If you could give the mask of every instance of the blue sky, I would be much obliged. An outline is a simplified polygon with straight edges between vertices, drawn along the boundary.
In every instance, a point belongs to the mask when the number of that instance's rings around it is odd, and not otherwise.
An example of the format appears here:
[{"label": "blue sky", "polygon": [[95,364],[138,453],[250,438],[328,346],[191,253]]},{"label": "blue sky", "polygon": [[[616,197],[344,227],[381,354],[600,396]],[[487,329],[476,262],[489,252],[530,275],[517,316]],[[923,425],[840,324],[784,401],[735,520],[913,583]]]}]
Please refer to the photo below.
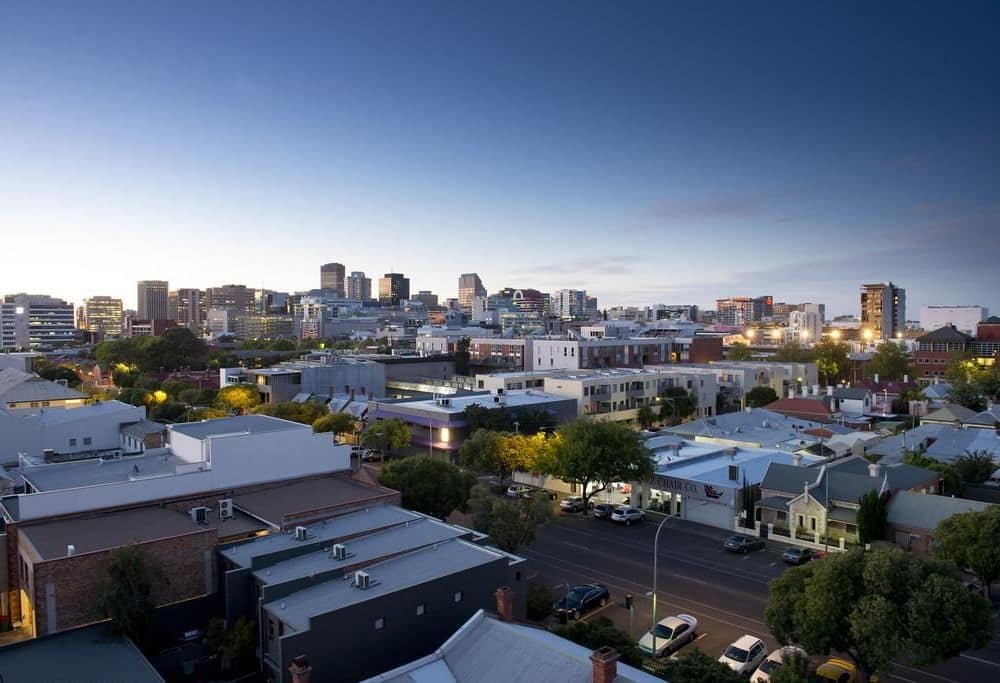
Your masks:
[{"label": "blue sky", "polygon": [[319,264],[333,260],[376,277],[392,268],[408,273],[414,288],[455,296],[459,272],[478,271],[490,292],[503,287],[586,287],[603,304],[712,303],[717,296],[771,294],[778,300],[827,302],[830,313],[856,312],[858,284],[891,279],[907,288],[911,319],[921,304],[982,303],[999,312],[1000,185],[995,171],[1000,145],[1000,10],[995,3],[428,2],[276,3],[0,2],[0,225],[6,257],[0,270],[0,292],[31,290],[79,300],[94,294],[120,295],[133,304],[136,279],[168,278],[174,288],[235,282],[290,291],[317,286]]}]

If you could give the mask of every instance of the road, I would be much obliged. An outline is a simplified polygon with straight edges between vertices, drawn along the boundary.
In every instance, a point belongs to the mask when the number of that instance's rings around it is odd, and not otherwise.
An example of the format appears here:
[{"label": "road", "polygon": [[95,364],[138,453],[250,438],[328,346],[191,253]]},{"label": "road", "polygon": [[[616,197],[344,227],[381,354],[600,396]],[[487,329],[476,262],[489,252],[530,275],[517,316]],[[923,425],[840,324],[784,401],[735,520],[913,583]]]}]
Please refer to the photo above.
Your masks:
[{"label": "road", "polygon": [[[786,570],[780,556],[785,546],[769,541],[767,549],[746,555],[733,555],[722,550],[722,542],[729,534],[723,530],[672,519],[667,521],[660,538],[657,617],[686,612],[698,617],[700,634],[695,646],[715,657],[741,635],[749,634],[762,638],[771,650],[777,646],[764,621],[768,581]],[[596,613],[609,617],[624,631],[630,631],[629,614],[623,605],[626,593],[635,596],[631,632],[636,639],[651,626],[652,600],[645,596],[652,588],[652,550],[657,520],[626,527],[585,515],[557,513],[555,521],[539,529],[535,542],[521,554],[531,560],[533,579],[561,591],[558,585],[599,582],[611,590],[612,603]],[[995,640],[986,648],[924,669],[898,664],[887,680],[920,683],[976,682],[1000,680],[1000,641]]]}]

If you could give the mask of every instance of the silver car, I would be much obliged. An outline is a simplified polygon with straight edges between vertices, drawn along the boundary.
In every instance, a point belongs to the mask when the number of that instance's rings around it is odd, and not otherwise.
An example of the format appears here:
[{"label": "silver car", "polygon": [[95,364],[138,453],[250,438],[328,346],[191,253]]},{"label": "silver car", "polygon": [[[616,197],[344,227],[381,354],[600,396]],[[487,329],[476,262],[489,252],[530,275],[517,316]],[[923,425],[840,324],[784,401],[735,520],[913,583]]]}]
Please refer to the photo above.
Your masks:
[{"label": "silver car", "polygon": [[623,523],[628,526],[635,522],[641,522],[644,518],[644,511],[638,508],[626,506],[618,506],[612,513],[610,517],[611,520],[618,523]]},{"label": "silver car", "polygon": [[642,652],[658,657],[664,656],[672,653],[685,644],[694,640],[697,636],[698,622],[696,616],[681,614],[661,619],[652,630],[643,635],[639,642],[639,647]]}]

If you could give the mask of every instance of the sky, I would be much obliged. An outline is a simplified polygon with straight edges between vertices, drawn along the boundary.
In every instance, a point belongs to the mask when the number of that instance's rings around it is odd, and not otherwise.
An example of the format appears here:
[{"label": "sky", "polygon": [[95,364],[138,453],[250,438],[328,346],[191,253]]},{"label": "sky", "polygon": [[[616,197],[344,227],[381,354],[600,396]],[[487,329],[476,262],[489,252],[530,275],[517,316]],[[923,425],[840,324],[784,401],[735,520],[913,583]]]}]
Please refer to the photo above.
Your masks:
[{"label": "sky", "polygon": [[777,301],[826,303],[828,314],[857,313],[860,283],[892,280],[907,289],[908,318],[917,319],[920,305],[981,304],[1000,314],[1000,184],[996,175],[1000,148],[1000,5],[993,2],[531,2],[466,0],[451,2],[60,2],[0,0],[0,293],[48,293],[79,303],[88,295],[118,295],[133,307],[139,279],[168,279],[172,289],[237,283],[289,292],[318,287],[320,264],[335,261],[376,278],[391,269],[408,274],[412,288],[456,297],[459,273],[477,271],[487,287],[586,288],[603,306],[693,303],[711,308],[719,297],[769,294]]}]

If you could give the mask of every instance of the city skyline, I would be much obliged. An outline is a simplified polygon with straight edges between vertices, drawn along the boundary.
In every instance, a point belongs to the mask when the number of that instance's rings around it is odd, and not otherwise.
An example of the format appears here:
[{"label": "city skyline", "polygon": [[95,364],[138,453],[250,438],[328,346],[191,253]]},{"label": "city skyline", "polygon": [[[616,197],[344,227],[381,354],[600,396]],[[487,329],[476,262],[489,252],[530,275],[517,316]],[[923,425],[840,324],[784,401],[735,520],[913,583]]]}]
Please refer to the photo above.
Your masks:
[{"label": "city skyline", "polygon": [[1000,58],[992,44],[997,6],[968,3],[958,9],[897,3],[841,8],[778,4],[765,8],[647,5],[622,8],[585,3],[470,7],[434,2],[412,15],[382,3],[297,6],[295,13],[222,2],[198,9],[196,30],[187,9],[108,3],[67,21],[55,7],[22,6],[0,25],[0,128],[19,132],[0,141],[0,153],[19,162],[0,169],[0,220],[10,253],[27,255],[4,264],[0,291],[48,293],[79,304],[90,295],[120,296],[133,309],[135,282],[160,277],[175,287],[209,287],[232,282],[287,291],[314,289],[319,264],[333,260],[374,277],[400,270],[420,289],[451,298],[460,272],[478,272],[491,293],[504,286],[587,290],[602,306],[693,303],[709,309],[717,298],[768,293],[780,300],[826,302],[829,316],[857,312],[860,284],[891,281],[906,287],[910,318],[922,305],[979,304],[1000,311],[1000,295],[988,288],[1000,239],[1000,190],[992,180],[1000,96],[989,84],[1000,74]]}]

